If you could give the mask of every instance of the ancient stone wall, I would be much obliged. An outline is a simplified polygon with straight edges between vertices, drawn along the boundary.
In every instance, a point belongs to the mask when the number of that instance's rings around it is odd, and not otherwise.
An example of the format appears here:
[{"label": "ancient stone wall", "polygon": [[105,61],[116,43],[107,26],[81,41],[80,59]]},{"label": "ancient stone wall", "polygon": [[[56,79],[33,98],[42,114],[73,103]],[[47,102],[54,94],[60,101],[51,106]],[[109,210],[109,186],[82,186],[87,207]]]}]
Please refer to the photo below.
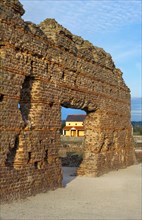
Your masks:
[{"label": "ancient stone wall", "polygon": [[133,164],[133,141],[131,132],[130,113],[130,92],[123,80],[121,71],[115,67],[110,55],[106,53],[103,49],[96,47],[79,37],[73,35],[67,30],[60,25],[53,19],[48,19],[44,21],[38,26],[29,22],[25,22],[21,17],[24,12],[21,4],[16,0],[2,0],[0,3],[0,46],[1,58],[0,56],[1,78],[0,105],[1,111],[1,184],[1,196],[3,201],[21,198],[61,186],[62,182],[61,162],[58,156],[58,150],[60,146],[61,110],[61,106],[82,109],[88,113],[85,122],[85,146],[84,159],[78,171],[78,175],[86,175],[97,176],[114,169],[118,169]]}]

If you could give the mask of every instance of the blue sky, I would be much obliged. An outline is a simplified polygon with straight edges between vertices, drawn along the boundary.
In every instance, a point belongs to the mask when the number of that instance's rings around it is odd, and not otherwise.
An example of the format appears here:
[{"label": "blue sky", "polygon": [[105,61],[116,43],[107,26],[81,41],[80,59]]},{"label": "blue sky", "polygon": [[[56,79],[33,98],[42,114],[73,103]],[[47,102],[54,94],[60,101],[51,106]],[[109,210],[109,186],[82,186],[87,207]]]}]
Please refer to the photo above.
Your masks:
[{"label": "blue sky", "polygon": [[[42,21],[47,18],[55,18],[57,22],[64,26],[74,34],[82,37],[87,40],[88,40],[96,46],[103,48],[106,52],[110,53],[117,68],[120,68],[123,73],[123,78],[127,85],[130,89],[132,98],[138,97],[140,98],[142,95],[142,89],[141,85],[142,81],[142,18],[142,0],[20,0],[24,7],[26,11],[23,17],[25,21],[31,21],[38,24]],[[139,108],[137,111],[141,112],[140,111],[141,106],[140,99],[139,99]],[[138,118],[139,118],[140,114],[137,114]],[[135,115],[136,118],[136,111]]]}]

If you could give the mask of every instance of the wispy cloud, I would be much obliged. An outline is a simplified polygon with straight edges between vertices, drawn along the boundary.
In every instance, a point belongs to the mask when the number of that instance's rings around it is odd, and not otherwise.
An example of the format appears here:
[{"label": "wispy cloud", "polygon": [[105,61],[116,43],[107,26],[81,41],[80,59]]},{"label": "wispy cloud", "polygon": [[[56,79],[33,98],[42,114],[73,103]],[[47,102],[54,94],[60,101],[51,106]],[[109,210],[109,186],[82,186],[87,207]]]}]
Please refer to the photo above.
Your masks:
[{"label": "wispy cloud", "polygon": [[[21,0],[27,10],[25,17],[29,17],[29,20],[32,20],[38,23],[48,17],[54,18],[63,25],[68,28],[75,33],[78,34],[82,32],[95,33],[93,32],[106,31],[111,32],[123,26],[137,22],[140,22],[141,14],[141,0],[127,0],[129,1],[119,0],[116,1],[112,0],[94,0],[96,1],[88,0],[71,0],[73,1],[65,0],[57,0],[59,1],[54,0],[38,1],[40,0],[33,1]],[[30,14],[28,14],[29,12],[30,10]]]}]

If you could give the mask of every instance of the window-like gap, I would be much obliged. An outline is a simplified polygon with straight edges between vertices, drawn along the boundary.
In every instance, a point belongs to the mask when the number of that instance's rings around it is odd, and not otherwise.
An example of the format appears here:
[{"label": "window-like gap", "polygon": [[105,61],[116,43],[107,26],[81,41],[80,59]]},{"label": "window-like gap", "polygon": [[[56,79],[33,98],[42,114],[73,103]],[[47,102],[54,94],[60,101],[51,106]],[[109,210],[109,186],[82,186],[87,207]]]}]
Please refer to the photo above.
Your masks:
[{"label": "window-like gap", "polygon": [[28,164],[30,162],[31,158],[31,152],[28,152]]},{"label": "window-like gap", "polygon": [[64,79],[65,78],[65,74],[63,70],[61,78]]},{"label": "window-like gap", "polygon": [[20,104],[19,101],[17,106],[20,111]]},{"label": "window-like gap", "polygon": [[19,107],[21,112],[22,118],[25,123],[25,127],[26,126],[28,122],[28,118],[31,107],[31,92],[34,80],[35,80],[35,78],[30,76],[26,76],[24,81],[22,85],[22,88],[20,92],[20,100],[18,104]]},{"label": "window-like gap", "polygon": [[5,165],[9,167],[13,167],[14,165],[16,153],[19,145],[19,136],[18,134],[15,138],[15,141],[14,146],[12,149],[10,146],[9,151],[7,155],[7,158],[5,164]]},{"label": "window-like gap", "polygon": [[38,162],[36,162],[38,161],[34,162],[34,165],[35,169],[38,169]]},{"label": "window-like gap", "polygon": [[37,162],[34,162],[34,165],[35,169],[41,169],[41,165],[39,161],[35,161]]},{"label": "window-like gap", "polygon": [[0,102],[2,102],[4,98],[4,94],[0,94]]},{"label": "window-like gap", "polygon": [[52,137],[50,141],[51,141],[51,145],[54,141],[54,140]]},{"label": "window-like gap", "polygon": [[50,102],[49,104],[50,108],[52,108],[54,103],[55,102]]},{"label": "window-like gap", "polygon": [[48,150],[45,150],[45,154],[44,161],[48,163]]}]

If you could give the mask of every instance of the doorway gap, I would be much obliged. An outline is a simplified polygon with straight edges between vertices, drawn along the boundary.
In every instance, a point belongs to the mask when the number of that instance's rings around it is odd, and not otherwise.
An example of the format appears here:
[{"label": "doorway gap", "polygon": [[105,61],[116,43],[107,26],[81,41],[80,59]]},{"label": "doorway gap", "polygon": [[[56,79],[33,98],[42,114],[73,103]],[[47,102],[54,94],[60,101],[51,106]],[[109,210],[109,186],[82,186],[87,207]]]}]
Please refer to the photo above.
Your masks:
[{"label": "doorway gap", "polygon": [[80,109],[67,108],[63,107],[62,106],[61,113],[62,126],[61,129],[61,148],[59,151],[59,156],[61,160],[63,173],[63,183],[67,183],[67,179],[70,180],[74,179],[76,175],[76,171],[77,169],[80,165],[83,159],[84,145],[84,136],[85,132],[84,127],[84,123],[86,116],[86,112]]}]

